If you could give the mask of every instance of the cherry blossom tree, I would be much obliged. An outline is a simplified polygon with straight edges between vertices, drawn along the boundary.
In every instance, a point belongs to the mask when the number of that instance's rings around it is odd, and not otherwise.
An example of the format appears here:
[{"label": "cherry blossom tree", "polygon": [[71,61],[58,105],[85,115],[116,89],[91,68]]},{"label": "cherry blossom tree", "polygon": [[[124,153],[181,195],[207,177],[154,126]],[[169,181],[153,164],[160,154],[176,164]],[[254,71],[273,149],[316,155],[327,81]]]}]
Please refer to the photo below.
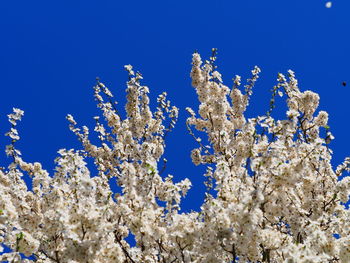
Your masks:
[{"label": "cherry blossom tree", "polygon": [[[350,214],[343,204],[348,201],[350,180],[342,174],[350,169],[350,157],[334,170],[331,165],[332,152],[328,143],[334,138],[327,127],[328,115],[325,111],[316,112],[319,102],[319,95],[311,91],[300,92],[294,71],[288,71],[288,75],[278,74],[277,83],[273,88],[269,111],[265,115],[247,119],[245,113],[253,88],[261,70],[256,66],[242,90],[240,76],[235,76],[232,89],[225,85],[215,65],[216,49],[209,60],[203,62],[198,53],[193,53],[191,79],[200,103],[198,111],[187,108],[189,115],[186,123],[189,133],[199,145],[191,154],[193,164],[206,166],[205,181],[207,192],[199,211],[180,212],[181,200],[190,189],[191,183],[187,178],[179,182],[172,176],[163,174],[165,137],[177,122],[178,109],[170,104],[165,92],[158,96],[156,112],[150,110],[149,89],[141,84],[142,76],[129,65],[125,67],[128,72],[126,114],[124,118],[119,114],[113,95],[99,79],[94,88],[94,95],[103,117],[95,117],[96,123],[94,129],[100,141],[97,146],[91,142],[88,126],[79,127],[71,114],[67,116],[70,128],[81,142],[83,150],[59,150],[54,174],[50,176],[40,163],[27,163],[15,145],[20,138],[16,128],[24,113],[17,108],[8,116],[12,127],[6,135],[11,138],[11,144],[6,147],[6,154],[13,160],[9,167],[0,169],[0,238],[2,246],[10,248],[11,252],[0,254],[1,262],[36,262],[41,263],[90,262],[161,263],[190,262],[203,263],[246,262],[350,262]],[[272,116],[276,96],[285,96],[287,105],[286,119],[276,120]],[[93,158],[99,175],[90,173],[85,158]],[[114,179],[123,190],[119,193],[113,193],[110,183]],[[32,190],[28,189],[23,177],[26,173],[32,177]],[[129,244],[126,239],[133,234],[136,244]]]}]

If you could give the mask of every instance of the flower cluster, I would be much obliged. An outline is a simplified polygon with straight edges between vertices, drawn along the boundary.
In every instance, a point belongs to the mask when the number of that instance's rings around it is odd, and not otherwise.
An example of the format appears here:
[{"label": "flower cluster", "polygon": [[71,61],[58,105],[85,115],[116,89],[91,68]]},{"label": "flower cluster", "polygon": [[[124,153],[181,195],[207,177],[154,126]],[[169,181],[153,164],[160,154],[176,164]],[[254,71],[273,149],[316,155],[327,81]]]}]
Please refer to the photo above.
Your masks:
[{"label": "flower cluster", "polygon": [[[12,252],[0,254],[0,261],[49,263],[84,262],[172,263],[277,262],[299,263],[316,262],[350,262],[350,214],[344,205],[350,198],[350,177],[343,177],[343,171],[349,171],[349,157],[334,171],[331,165],[332,152],[328,143],[334,138],[328,125],[328,115],[324,110],[316,113],[320,98],[316,93],[309,91],[300,92],[293,70],[286,76],[279,74],[267,115],[248,119],[244,115],[255,83],[259,79],[260,69],[256,66],[252,71],[252,76],[241,91],[241,76],[234,77],[232,89],[224,84],[216,66],[216,49],[208,61],[203,62],[198,53],[193,54],[191,77],[200,102],[198,113],[190,108],[186,109],[190,115],[187,121],[188,131],[198,144],[191,155],[194,164],[207,166],[205,183],[208,189],[200,211],[187,213],[180,212],[181,200],[192,186],[188,178],[176,183],[172,175],[165,176],[159,167],[165,147],[165,137],[177,121],[178,109],[169,103],[166,92],[159,95],[156,112],[150,110],[149,88],[141,84],[142,76],[129,65],[124,67],[128,71],[126,114],[124,118],[118,111],[111,92],[99,79],[94,87],[94,95],[103,117],[96,116],[94,129],[99,139],[99,145],[93,144],[87,126],[79,127],[73,116],[68,115],[69,127],[82,143],[83,150],[59,150],[55,172],[52,176],[38,163],[29,163],[22,159],[21,154],[14,146],[19,137],[15,126],[24,112],[17,109],[8,117],[12,127],[6,135],[12,139],[5,152],[14,159],[8,168],[0,169],[0,242]],[[276,120],[271,116],[276,94],[287,97],[286,119]],[[93,158],[99,175],[91,175],[85,161],[86,157]],[[32,190],[28,189],[23,177],[25,173],[32,177]],[[122,190],[114,194],[110,186],[111,180],[115,180]],[[126,242],[131,234],[136,244]],[[33,258],[23,260],[23,255]],[[206,138],[201,138],[200,133],[205,134]]]}]

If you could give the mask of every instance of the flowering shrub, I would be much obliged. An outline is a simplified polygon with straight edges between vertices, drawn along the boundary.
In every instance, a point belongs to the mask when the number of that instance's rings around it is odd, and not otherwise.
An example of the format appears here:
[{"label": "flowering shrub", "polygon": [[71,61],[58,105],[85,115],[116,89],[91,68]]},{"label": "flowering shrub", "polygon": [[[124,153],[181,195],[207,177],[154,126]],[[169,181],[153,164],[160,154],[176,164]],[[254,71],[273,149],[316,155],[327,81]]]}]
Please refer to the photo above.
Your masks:
[{"label": "flowering shrub", "polygon": [[[117,109],[112,94],[99,80],[94,88],[97,106],[101,109],[104,121],[97,116],[95,129],[101,144],[95,145],[89,140],[89,129],[85,126],[79,127],[71,115],[67,116],[71,129],[82,143],[84,150],[60,150],[54,175],[50,176],[39,163],[27,163],[15,145],[19,137],[16,127],[24,112],[16,108],[8,117],[13,128],[6,134],[12,141],[5,153],[13,159],[9,167],[0,170],[0,242],[13,251],[0,256],[1,262],[107,262],[149,263],[202,262],[350,262],[350,214],[343,204],[348,201],[350,178],[338,179],[345,171],[349,171],[350,157],[333,171],[330,163],[332,152],[328,145],[333,138],[327,125],[328,115],[325,111],[316,112],[320,97],[312,91],[301,92],[293,72],[289,71],[287,77],[278,73],[278,83],[273,89],[270,109],[265,116],[247,119],[244,114],[254,85],[261,70],[256,66],[252,71],[252,76],[241,91],[241,77],[236,76],[232,90],[224,85],[215,65],[215,49],[212,57],[203,63],[198,53],[193,54],[191,77],[200,102],[198,113],[190,108],[185,109],[191,114],[187,121],[188,130],[199,145],[191,154],[193,164],[207,166],[206,197],[199,212],[183,213],[179,211],[181,198],[185,196],[191,185],[189,179],[174,183],[172,176],[163,177],[158,165],[165,149],[164,138],[176,123],[179,109],[170,105],[165,92],[159,96],[157,110],[152,113],[149,107],[148,87],[141,85],[142,76],[129,65],[125,67],[128,72],[126,118],[122,118]],[[285,120],[275,120],[271,115],[276,95],[286,96],[288,109]],[[88,156],[93,158],[99,175],[92,177],[83,158]],[[109,180],[116,180],[122,191],[114,195],[110,187]],[[28,189],[22,178],[25,172],[32,177],[32,191]],[[137,245],[130,245],[125,239],[132,233]],[[208,146],[197,135],[200,131],[206,134]],[[23,259],[23,255],[31,258]]]}]

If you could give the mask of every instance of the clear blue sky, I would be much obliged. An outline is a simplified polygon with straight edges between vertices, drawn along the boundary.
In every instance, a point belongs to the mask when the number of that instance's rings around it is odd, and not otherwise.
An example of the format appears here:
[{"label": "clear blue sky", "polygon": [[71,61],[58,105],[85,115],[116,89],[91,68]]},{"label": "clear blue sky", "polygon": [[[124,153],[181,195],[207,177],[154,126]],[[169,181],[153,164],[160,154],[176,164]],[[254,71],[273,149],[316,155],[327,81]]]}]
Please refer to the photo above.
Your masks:
[{"label": "clear blue sky", "polygon": [[[173,174],[176,181],[188,176],[195,184],[185,201],[186,209],[197,209],[202,200],[204,187],[201,183],[204,167],[195,167],[190,160],[190,150],[196,146],[185,127],[186,113],[184,109],[188,106],[196,108],[198,104],[189,76],[192,52],[197,49],[204,57],[208,58],[213,47],[218,48],[218,60],[219,70],[230,87],[233,75],[238,74],[245,79],[255,64],[262,68],[261,76],[255,88],[248,115],[264,114],[268,108],[270,93],[278,72],[286,73],[289,68],[296,72],[302,90],[313,90],[321,95],[320,108],[329,112],[331,130],[336,138],[330,146],[334,151],[333,165],[340,163],[350,152],[349,127],[350,63],[350,2],[346,0],[334,0],[332,8],[326,8],[323,0],[263,0],[167,1],[119,1],[113,0],[97,1],[85,0],[19,1],[0,1],[0,26],[1,30],[0,53],[1,100],[0,115],[0,148],[4,149],[9,140],[3,135],[10,128],[6,115],[12,111],[12,106],[25,110],[25,116],[19,127],[21,139],[17,144],[26,161],[39,161],[52,173],[57,150],[61,148],[80,148],[78,141],[69,130],[65,117],[68,113],[73,115],[79,124],[93,127],[92,117],[98,113],[92,94],[96,75],[109,87],[119,100],[122,108],[125,100],[125,83],[128,77],[122,66],[129,63],[144,74],[144,85],[150,86],[153,102],[159,93],[166,90],[171,101],[180,108],[180,118],[175,130],[167,138],[166,156],[169,161],[167,172]],[[9,161],[4,152],[0,154],[0,166],[7,165]],[[349,82],[346,87],[341,86],[343,81]]]}]

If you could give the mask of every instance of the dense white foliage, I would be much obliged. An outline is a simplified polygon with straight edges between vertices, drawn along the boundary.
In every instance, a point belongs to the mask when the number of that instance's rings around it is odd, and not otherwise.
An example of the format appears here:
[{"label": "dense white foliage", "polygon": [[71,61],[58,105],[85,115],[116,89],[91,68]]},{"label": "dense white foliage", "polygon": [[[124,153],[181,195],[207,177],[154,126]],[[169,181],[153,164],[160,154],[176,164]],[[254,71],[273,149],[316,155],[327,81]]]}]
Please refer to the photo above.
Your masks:
[{"label": "dense white foliage", "polygon": [[[293,72],[289,71],[287,76],[278,73],[278,83],[273,89],[273,95],[268,114],[249,119],[244,116],[253,87],[259,76],[260,70],[257,66],[252,71],[252,76],[241,91],[241,77],[235,76],[233,88],[225,86],[215,65],[215,49],[213,56],[203,63],[198,53],[193,54],[191,77],[200,102],[198,113],[189,107],[188,131],[199,144],[191,155],[194,164],[207,165],[206,182],[208,192],[199,212],[183,213],[179,211],[181,198],[185,196],[191,185],[188,179],[178,182],[171,176],[163,176],[161,170],[165,135],[173,128],[178,116],[178,109],[170,105],[165,92],[159,96],[157,110],[152,113],[149,107],[148,87],[140,85],[142,76],[129,65],[125,67],[128,72],[126,118],[122,118],[116,108],[112,94],[104,84],[98,81],[95,87],[95,97],[102,112],[104,121],[97,117],[95,130],[101,142],[96,146],[89,140],[89,129],[83,125],[80,129],[71,114],[67,116],[71,129],[82,143],[84,151],[60,149],[55,175],[50,176],[39,163],[27,163],[14,145],[19,138],[16,126],[24,112],[16,108],[8,117],[13,128],[6,134],[12,141],[5,151],[13,160],[9,167],[0,170],[0,242],[14,251],[2,254],[0,260],[11,262],[96,262],[161,263],[190,262],[203,263],[246,262],[350,262],[350,214],[343,204],[349,200],[349,177],[338,179],[345,171],[349,171],[350,158],[333,170],[331,164],[332,152],[327,145],[333,138],[327,125],[328,115],[325,111],[316,112],[320,97],[312,91],[301,92]],[[286,96],[287,106],[286,119],[276,121],[271,115],[276,95]],[[99,171],[98,176],[92,176],[84,160],[87,156],[92,157]],[[113,195],[108,180],[116,180],[123,192]],[[32,178],[32,191],[28,190],[22,177],[27,172]],[[136,245],[131,247],[124,239],[131,233],[135,237]],[[21,253],[36,259],[21,259]],[[205,141],[198,137],[201,132],[207,135]],[[162,201],[166,204],[162,207],[158,201]]]}]

